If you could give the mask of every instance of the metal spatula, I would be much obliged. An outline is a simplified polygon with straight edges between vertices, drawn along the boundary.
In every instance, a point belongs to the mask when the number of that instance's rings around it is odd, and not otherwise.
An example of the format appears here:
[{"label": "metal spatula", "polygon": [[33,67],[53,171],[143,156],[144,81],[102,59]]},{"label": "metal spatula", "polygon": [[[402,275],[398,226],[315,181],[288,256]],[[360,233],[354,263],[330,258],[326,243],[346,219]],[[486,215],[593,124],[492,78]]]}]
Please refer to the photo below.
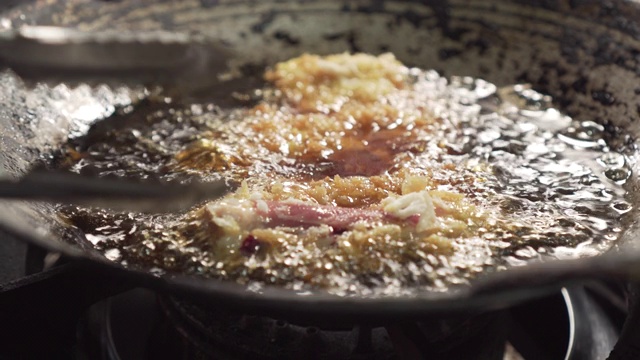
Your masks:
[{"label": "metal spatula", "polygon": [[96,84],[101,83],[120,85],[156,85],[185,92],[206,88],[219,82],[219,77],[227,68],[227,63],[230,57],[230,49],[219,42],[209,40],[196,34],[163,31],[131,32],[116,31],[86,32],[66,28],[42,26],[24,26],[16,29],[0,31],[0,66],[11,69],[27,81],[60,82],[69,84],[78,83]]},{"label": "metal spatula", "polygon": [[234,185],[224,181],[218,181],[205,183],[195,182],[186,185],[171,183],[136,182],[120,179],[87,177],[65,172],[35,172],[17,180],[0,180],[0,198],[44,201],[103,208],[119,211],[128,211],[150,213],[176,212],[186,210],[201,202],[214,199],[222,196],[233,189]]}]

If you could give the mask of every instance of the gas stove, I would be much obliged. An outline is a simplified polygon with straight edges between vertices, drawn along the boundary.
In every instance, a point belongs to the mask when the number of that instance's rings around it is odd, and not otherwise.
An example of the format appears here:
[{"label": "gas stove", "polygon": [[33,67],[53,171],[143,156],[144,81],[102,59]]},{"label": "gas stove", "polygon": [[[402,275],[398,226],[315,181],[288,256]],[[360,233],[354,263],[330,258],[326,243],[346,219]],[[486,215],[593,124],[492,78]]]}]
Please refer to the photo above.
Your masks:
[{"label": "gas stove", "polygon": [[[3,236],[0,247],[0,331],[3,335],[0,359],[46,358],[124,360],[131,359],[384,359],[451,359],[526,360],[550,359],[591,360],[607,358],[617,341],[627,314],[626,300],[620,284],[597,282],[563,289],[558,293],[524,303],[512,308],[488,313],[429,318],[393,323],[346,324],[338,319],[327,319],[321,323],[299,323],[244,313],[242,309],[222,308],[213,303],[205,304],[141,288],[89,267],[60,259],[56,255]],[[620,346],[611,358],[632,360],[634,349]]]}]

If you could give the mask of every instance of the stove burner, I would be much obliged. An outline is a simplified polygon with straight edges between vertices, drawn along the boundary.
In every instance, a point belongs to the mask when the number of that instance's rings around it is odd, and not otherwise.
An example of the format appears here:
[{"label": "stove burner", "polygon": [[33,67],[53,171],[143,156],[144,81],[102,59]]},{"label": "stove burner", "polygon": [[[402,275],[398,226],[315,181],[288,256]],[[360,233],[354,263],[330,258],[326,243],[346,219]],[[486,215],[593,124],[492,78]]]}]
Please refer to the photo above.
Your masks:
[{"label": "stove burner", "polygon": [[[33,274],[0,285],[0,329],[4,334],[0,343],[0,358],[35,358],[64,356],[64,358],[117,360],[170,358],[175,359],[286,359],[299,358],[322,359],[444,359],[531,360],[546,359],[593,360],[606,358],[617,340],[628,306],[615,288],[606,289],[611,283],[600,282],[564,289],[562,294],[534,300],[507,310],[467,317],[422,319],[413,322],[350,324],[329,319],[321,324],[297,323],[253,315],[240,314],[211,304],[201,305],[137,288],[105,299],[123,286],[121,281],[110,272],[90,271],[73,263],[61,263],[52,268],[42,269],[40,256],[39,267],[27,266]],[[637,333],[633,330],[639,316],[632,311],[631,319],[610,359],[635,359]],[[85,311],[87,304],[102,299]],[[77,321],[77,313],[83,313],[81,321]],[[112,289],[101,289],[111,283]],[[88,284],[101,284],[97,288]]]},{"label": "stove burner", "polygon": [[[342,325],[332,328],[290,323],[286,321],[251,315],[242,315],[216,306],[205,306],[139,289],[114,297],[93,306],[87,314],[81,333],[85,334],[83,349],[93,349],[86,358],[112,360],[171,358],[176,359],[338,359],[436,359],[527,360],[550,359],[590,360],[606,358],[616,338],[608,335],[615,330],[605,319],[601,308],[581,288],[567,291],[565,295],[560,294],[526,303],[510,310],[457,319],[435,319],[430,322],[399,323],[368,327],[362,326],[346,327]],[[566,354],[570,336],[570,318],[567,305],[568,299],[575,311],[589,311],[591,315],[573,313],[574,318],[584,318],[578,332],[575,328],[571,356]],[[96,333],[92,344],[87,340]],[[595,323],[587,318],[600,320]]]},{"label": "stove burner", "polygon": [[373,329],[361,327],[350,329],[338,329],[326,330],[313,326],[301,326],[270,318],[236,314],[228,312],[223,309],[207,308],[169,298],[161,298],[161,305],[169,321],[174,322],[178,331],[188,340],[193,350],[206,356],[224,359],[294,359],[298,358],[319,359],[390,359],[394,357],[393,347],[389,337],[383,329]]},{"label": "stove burner", "polygon": [[272,318],[239,314],[213,306],[204,306],[170,297],[164,297],[159,300],[166,316],[197,352],[209,357],[225,359],[345,359],[353,360],[368,359],[419,359],[423,358],[438,359],[468,358],[469,354],[483,354],[481,359],[502,360],[506,339],[506,318],[503,313],[493,313],[467,318],[432,319],[428,322],[393,323],[371,326],[356,324],[349,326],[337,322],[335,326],[325,325],[321,327],[305,324],[295,324]]}]

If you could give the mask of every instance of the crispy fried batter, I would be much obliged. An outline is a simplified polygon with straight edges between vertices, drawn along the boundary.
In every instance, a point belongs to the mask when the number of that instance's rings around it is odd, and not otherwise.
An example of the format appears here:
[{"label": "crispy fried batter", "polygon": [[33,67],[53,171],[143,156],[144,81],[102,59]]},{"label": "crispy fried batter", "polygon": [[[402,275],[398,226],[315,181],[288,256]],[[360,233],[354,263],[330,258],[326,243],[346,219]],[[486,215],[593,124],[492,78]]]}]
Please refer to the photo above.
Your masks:
[{"label": "crispy fried batter", "polygon": [[[391,261],[401,264],[433,254],[451,254],[453,239],[471,236],[485,219],[462,194],[438,189],[441,180],[432,180],[429,169],[407,168],[412,156],[425,150],[420,140],[428,135],[437,119],[424,107],[423,94],[412,89],[407,69],[390,54],[378,56],[341,54],[324,57],[305,55],[277,65],[265,76],[277,90],[241,118],[222,125],[193,144],[175,157],[179,168],[204,170],[230,170],[241,177],[252,174],[250,181],[226,199],[228,213],[244,214],[241,219],[224,214],[225,208],[213,204],[208,212],[196,211],[193,216],[216,228],[216,236],[208,238],[215,246],[215,257],[229,266],[231,271],[238,266],[243,267],[247,251],[273,266],[294,266],[303,273],[331,270],[314,264],[322,259],[350,273],[377,273]],[[324,225],[299,228],[284,226],[265,226],[269,219],[263,219],[263,225],[244,226],[247,211],[259,214],[261,207],[269,211],[265,202],[300,202],[306,206],[328,206],[381,212],[389,220],[360,221],[343,230]],[[334,259],[344,259],[341,266]]]},{"label": "crispy fried batter", "polygon": [[[324,58],[306,55],[278,65],[265,76],[273,82],[281,95],[266,100],[245,113],[243,117],[220,126],[217,132],[202,134],[202,139],[178,154],[176,167],[180,169],[196,169],[218,171],[262,161],[280,161],[291,158],[301,164],[310,164],[314,171],[323,175],[373,175],[359,164],[364,161],[379,173],[384,172],[395,156],[416,143],[416,137],[437,120],[424,107],[423,94],[411,90],[407,78],[408,70],[388,54],[377,57],[362,54],[354,55],[341,54]],[[320,164],[337,164],[340,168],[323,173],[315,169]]]},{"label": "crispy fried batter", "polygon": [[323,57],[306,54],[288,61],[277,64],[273,70],[267,72],[265,78],[272,83],[281,91],[288,102],[301,111],[327,112],[331,110],[338,111],[345,102],[369,104],[376,102],[382,97],[396,90],[406,87],[408,71],[406,67],[396,60],[394,56],[388,53],[376,57],[365,54],[359,54],[351,55],[347,53]]}]

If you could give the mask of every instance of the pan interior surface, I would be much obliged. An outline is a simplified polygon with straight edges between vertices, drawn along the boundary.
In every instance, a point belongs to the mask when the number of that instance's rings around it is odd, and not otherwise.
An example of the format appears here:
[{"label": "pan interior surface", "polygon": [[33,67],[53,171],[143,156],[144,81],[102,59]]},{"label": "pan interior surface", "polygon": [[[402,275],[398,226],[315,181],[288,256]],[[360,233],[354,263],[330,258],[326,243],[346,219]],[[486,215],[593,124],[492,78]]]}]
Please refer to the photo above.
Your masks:
[{"label": "pan interior surface", "polygon": [[[327,54],[344,52],[393,53],[406,64],[435,70],[446,76],[469,76],[485,79],[499,86],[529,82],[538,92],[552,95],[556,107],[575,118],[602,126],[611,136],[614,146],[634,150],[638,130],[636,97],[638,80],[636,52],[640,50],[632,20],[639,12],[636,5],[625,2],[613,2],[606,15],[588,3],[551,7],[544,3],[457,1],[443,2],[431,7],[413,1],[353,2],[314,1],[296,2],[261,2],[258,6],[238,1],[224,1],[209,5],[187,1],[176,4],[161,2],[142,5],[137,2],[108,3],[87,1],[37,2],[5,13],[11,27],[32,24],[69,26],[91,31],[114,27],[133,30],[159,28],[180,31],[197,31],[207,36],[224,40],[235,51],[235,58],[229,64],[229,74],[256,77],[265,67],[305,52]],[[17,177],[29,170],[35,163],[42,163],[69,138],[77,138],[87,133],[89,126],[120,111],[135,108],[146,95],[144,91],[115,87],[73,87],[46,85],[26,86],[9,73],[4,73],[0,91],[6,105],[1,109],[2,147],[1,165],[8,176]],[[71,232],[50,205],[3,202],[0,209],[5,227],[51,248],[83,256],[102,257],[80,232]],[[613,249],[603,259],[614,259],[618,250],[635,251],[637,226],[632,220],[637,209],[633,209],[625,214],[624,230]],[[637,183],[634,151],[627,153],[632,176],[625,183],[630,205],[638,202],[634,190]],[[432,296],[427,292],[411,296],[424,299]],[[469,292],[461,291],[450,296],[467,296]],[[210,283],[210,287],[215,293],[216,283]],[[622,26],[619,19],[625,19],[627,25]]]}]

